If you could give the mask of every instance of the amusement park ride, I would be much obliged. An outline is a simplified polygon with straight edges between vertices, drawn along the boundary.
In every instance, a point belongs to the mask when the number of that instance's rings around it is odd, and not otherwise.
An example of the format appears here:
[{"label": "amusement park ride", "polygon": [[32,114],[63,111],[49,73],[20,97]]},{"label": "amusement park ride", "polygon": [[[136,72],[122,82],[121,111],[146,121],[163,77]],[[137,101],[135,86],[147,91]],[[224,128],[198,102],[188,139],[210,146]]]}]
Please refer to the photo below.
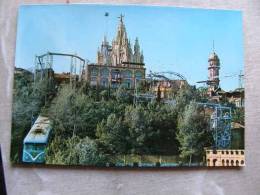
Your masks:
[{"label": "amusement park ride", "polygon": [[84,71],[83,71],[85,67],[86,62],[87,61],[75,54],[59,53],[52,52],[48,52],[44,54],[39,56],[35,56],[35,69],[34,80],[38,79],[36,78],[40,73],[40,79],[42,79],[50,74],[49,71],[51,71],[53,68],[53,57],[56,56],[60,56],[68,58],[70,58],[71,63],[70,64],[70,72],[69,74],[70,84],[75,84],[79,79],[79,82],[82,78]]},{"label": "amusement park ride", "polygon": [[[181,81],[186,82],[186,78],[182,75],[178,73],[169,71],[167,72],[153,72],[149,71],[151,72],[147,75],[146,79],[142,79],[136,80],[136,83],[141,82],[146,82],[148,85],[149,90],[144,93],[141,93],[138,89],[138,85],[135,85],[134,94],[134,105],[135,105],[142,102],[147,102],[161,99],[161,88],[165,88],[163,89],[165,90],[173,88],[173,82],[176,81]],[[163,103],[172,104],[174,104],[175,101],[171,98],[164,98],[164,99]]]}]

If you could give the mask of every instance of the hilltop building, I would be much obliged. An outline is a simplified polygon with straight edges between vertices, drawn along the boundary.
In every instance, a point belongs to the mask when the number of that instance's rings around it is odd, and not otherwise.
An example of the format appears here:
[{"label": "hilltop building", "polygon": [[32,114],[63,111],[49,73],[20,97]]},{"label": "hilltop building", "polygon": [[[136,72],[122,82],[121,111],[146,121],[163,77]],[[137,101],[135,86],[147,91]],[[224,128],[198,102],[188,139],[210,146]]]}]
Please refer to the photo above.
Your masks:
[{"label": "hilltop building", "polygon": [[127,36],[125,25],[123,19],[123,15],[120,15],[119,19],[119,23],[116,36],[111,45],[110,45],[105,35],[97,54],[97,64],[89,64],[87,67],[87,73],[86,78],[92,87],[93,86],[107,87],[116,88],[121,84],[125,86],[126,88],[133,89],[138,81],[145,78],[145,70],[144,57],[142,51],[140,51],[140,47],[139,42],[137,37],[135,40],[134,49],[132,49],[130,41]]},{"label": "hilltop building", "polygon": [[220,83],[219,77],[220,61],[218,56],[215,52],[214,49],[213,51],[210,55],[208,61],[208,82],[207,80],[208,88],[208,95],[211,97],[217,95],[217,92],[220,91],[219,83]]}]

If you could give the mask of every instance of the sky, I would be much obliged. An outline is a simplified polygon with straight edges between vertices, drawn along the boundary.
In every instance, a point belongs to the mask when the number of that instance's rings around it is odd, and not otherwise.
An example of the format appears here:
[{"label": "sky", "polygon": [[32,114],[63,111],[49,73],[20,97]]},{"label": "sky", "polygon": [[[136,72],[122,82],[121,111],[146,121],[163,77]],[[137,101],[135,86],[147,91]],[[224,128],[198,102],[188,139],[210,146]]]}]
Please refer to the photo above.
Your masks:
[{"label": "sky", "polygon": [[[83,58],[95,63],[98,48],[105,34],[110,42],[111,42],[116,35],[117,27],[119,22],[118,15],[123,14],[128,37],[132,44],[137,36],[142,50],[143,50],[146,71],[161,72],[169,71],[181,73],[189,83],[198,87],[206,84],[196,84],[197,81],[207,80],[208,76],[208,58],[213,49],[213,40],[214,42],[214,49],[220,59],[221,66],[220,71],[220,84],[221,88],[227,91],[232,90],[238,87],[238,76],[240,72],[244,70],[242,16],[241,11],[215,10],[197,9],[151,6],[120,6],[104,5],[82,4],[63,5],[25,5],[20,7],[19,13],[17,33],[15,66],[33,70],[35,55],[43,55],[46,51],[76,54]],[[54,57],[54,65],[53,67],[56,72],[70,72],[70,58]],[[110,13],[108,17],[104,16],[106,12]]]}]

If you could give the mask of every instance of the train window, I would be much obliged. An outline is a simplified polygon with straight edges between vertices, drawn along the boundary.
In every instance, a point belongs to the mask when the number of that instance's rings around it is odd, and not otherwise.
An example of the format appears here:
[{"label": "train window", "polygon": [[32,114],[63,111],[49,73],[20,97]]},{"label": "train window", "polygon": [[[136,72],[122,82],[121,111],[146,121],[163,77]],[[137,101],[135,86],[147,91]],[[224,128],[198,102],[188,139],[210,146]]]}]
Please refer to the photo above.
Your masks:
[{"label": "train window", "polygon": [[32,145],[30,144],[25,144],[25,146],[24,146],[26,150],[31,150],[32,149]]}]

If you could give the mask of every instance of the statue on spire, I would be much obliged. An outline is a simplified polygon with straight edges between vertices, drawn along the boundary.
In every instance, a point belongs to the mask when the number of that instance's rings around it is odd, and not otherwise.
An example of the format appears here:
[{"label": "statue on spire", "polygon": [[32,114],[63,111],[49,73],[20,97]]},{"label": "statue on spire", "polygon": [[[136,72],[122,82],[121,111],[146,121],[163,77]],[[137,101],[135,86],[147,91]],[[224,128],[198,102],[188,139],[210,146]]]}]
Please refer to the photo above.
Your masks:
[{"label": "statue on spire", "polygon": [[123,19],[124,15],[120,14],[121,15],[117,18],[119,18],[121,23],[123,23]]}]

